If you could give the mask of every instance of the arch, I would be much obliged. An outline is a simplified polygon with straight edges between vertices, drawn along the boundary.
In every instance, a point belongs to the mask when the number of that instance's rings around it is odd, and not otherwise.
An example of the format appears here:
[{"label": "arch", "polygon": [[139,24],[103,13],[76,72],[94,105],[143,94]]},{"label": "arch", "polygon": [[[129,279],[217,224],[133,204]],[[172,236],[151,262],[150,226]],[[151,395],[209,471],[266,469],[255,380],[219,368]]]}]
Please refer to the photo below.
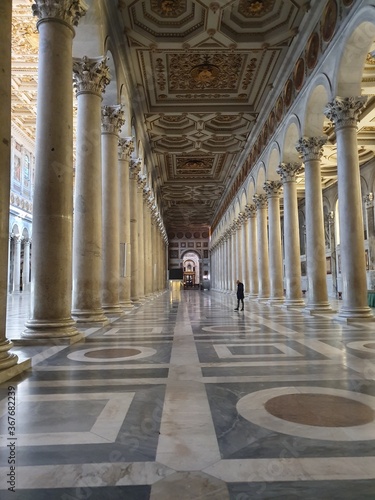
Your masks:
[{"label": "arch", "polygon": [[296,149],[296,145],[298,141],[301,136],[301,130],[299,118],[295,115],[292,115],[288,121],[285,128],[285,133],[283,141],[282,152],[282,161],[287,162],[293,162],[299,160],[298,153]]},{"label": "arch", "polygon": [[256,188],[255,181],[255,180],[253,176],[251,176],[249,180],[249,182],[247,192],[247,204],[249,205],[253,204],[253,196],[255,193]]},{"label": "arch", "polygon": [[19,227],[17,223],[14,223],[11,230],[11,234],[17,236],[21,234],[20,231]]},{"label": "arch", "polygon": [[266,180],[280,180],[280,178],[276,171],[281,162],[281,155],[279,143],[275,142],[271,146],[267,162],[266,175]]},{"label": "arch", "polygon": [[263,162],[261,162],[258,166],[256,177],[256,181],[255,185],[256,189],[255,189],[258,194],[262,192],[263,192],[263,187],[264,183],[266,180],[266,168]]},{"label": "arch", "polygon": [[303,132],[302,136],[310,137],[321,136],[323,132],[323,128],[324,124],[327,120],[324,114],[324,110],[330,98],[332,88],[327,76],[325,75],[321,75],[312,83],[312,87],[306,103],[306,106],[304,111],[302,128]]},{"label": "arch", "polygon": [[73,57],[81,58],[84,56],[91,58],[95,58],[104,55],[104,49],[103,18],[104,14],[103,9],[103,2],[100,0],[85,0],[88,7],[86,14],[81,18],[79,23],[75,30],[75,35],[73,41]]},{"label": "arch", "polygon": [[246,190],[247,189],[243,188],[240,195],[240,211],[243,212],[244,212],[247,200],[247,195]]},{"label": "arch", "polygon": [[344,38],[344,49],[341,56],[337,61],[335,74],[337,79],[336,84],[336,94],[343,97],[352,96],[358,96],[362,94],[362,78],[366,57],[372,46],[375,38],[375,14],[373,8],[367,7],[357,13],[352,22],[353,30],[349,27],[345,30],[347,34]]},{"label": "arch", "polygon": [[110,82],[107,86],[103,95],[102,105],[106,105],[111,106],[115,105],[119,103],[118,95],[117,80],[116,69],[115,64],[111,50],[107,50],[106,55],[107,60],[107,64],[109,68],[110,76]]}]

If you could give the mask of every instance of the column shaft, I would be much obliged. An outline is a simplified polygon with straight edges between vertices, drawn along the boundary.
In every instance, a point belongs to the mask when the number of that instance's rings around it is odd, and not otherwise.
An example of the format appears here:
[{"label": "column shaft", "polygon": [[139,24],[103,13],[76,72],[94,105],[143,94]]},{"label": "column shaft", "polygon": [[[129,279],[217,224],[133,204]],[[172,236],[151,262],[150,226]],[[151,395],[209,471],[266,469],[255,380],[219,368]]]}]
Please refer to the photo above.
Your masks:
[{"label": "column shaft", "polygon": [[139,256],[138,233],[138,196],[137,192],[138,188],[137,181],[138,174],[140,170],[140,160],[132,160],[130,163],[130,232],[132,253],[131,264],[131,299],[134,305],[135,304],[139,303]]},{"label": "column shaft", "polygon": [[248,256],[249,264],[249,296],[253,298],[258,296],[259,285],[258,284],[258,266],[257,243],[257,231],[256,206],[252,204],[246,207],[249,223],[249,258]]},{"label": "column shaft", "polygon": [[124,122],[122,106],[104,106],[102,110],[102,177],[103,221],[102,227],[103,243],[102,276],[103,283],[102,298],[102,306],[106,314],[111,313],[118,314],[122,312],[119,302],[120,251],[120,216],[118,162],[118,137],[119,131]]},{"label": "column shaft", "polygon": [[101,151],[101,94],[109,80],[107,74],[108,69],[105,64],[105,60],[90,60],[85,57],[80,60],[75,60],[73,67],[74,77],[77,94],[77,133],[75,186],[73,232],[73,295],[72,314],[77,322],[107,322],[101,303],[102,279],[102,174]]},{"label": "column shaft", "polygon": [[123,261],[121,264],[123,272],[120,276],[119,287],[120,285],[119,296],[119,301],[122,308],[129,309],[133,307],[131,300],[131,260],[132,256],[130,234],[130,191],[129,168],[130,156],[134,148],[132,138],[120,138],[119,143],[119,174],[120,196],[120,242],[123,246],[123,250],[124,254],[122,255]]},{"label": "column shaft", "polygon": [[257,207],[257,243],[258,265],[258,285],[259,289],[258,298],[263,299],[269,297],[270,293],[269,263],[268,241],[267,230],[267,200],[266,195],[260,194],[262,195],[254,195],[254,201]]},{"label": "column shaft", "polygon": [[313,137],[308,138],[301,138],[296,149],[302,154],[305,166],[305,199],[306,233],[307,275],[308,279],[308,294],[307,309],[313,312],[332,312],[328,299],[327,283],[326,278],[326,258],[323,205],[321,181],[321,175],[320,158],[322,154],[322,148],[325,142],[325,138]]},{"label": "column shaft", "polygon": [[19,292],[20,290],[21,267],[21,238],[18,234],[14,239],[15,242],[14,263],[13,288],[14,293],[15,292]]},{"label": "column shaft", "polygon": [[280,202],[281,182],[277,181],[267,181],[264,185],[264,189],[267,193],[268,203],[269,235],[269,251],[270,273],[270,285],[271,289],[270,300],[273,302],[282,302],[284,299],[283,274],[281,239],[280,208]]},{"label": "column shaft", "polygon": [[284,225],[285,267],[286,295],[285,306],[301,307],[305,305],[302,298],[301,281],[300,251],[299,242],[298,205],[297,197],[296,175],[302,171],[300,163],[282,163],[277,171],[281,175],[284,191]]},{"label": "column shaft", "polygon": [[32,338],[74,338],[74,342],[83,336],[78,333],[71,315],[72,293],[72,236],[73,206],[73,129],[72,42],[74,34],[73,25],[77,25],[79,17],[86,11],[78,2],[73,6],[67,2],[62,5],[54,4],[48,9],[49,13],[45,15],[44,2],[33,4],[34,14],[38,15],[39,49],[37,104],[35,182],[33,204],[33,236],[31,318],[26,324],[27,329],[23,333],[23,337]]}]

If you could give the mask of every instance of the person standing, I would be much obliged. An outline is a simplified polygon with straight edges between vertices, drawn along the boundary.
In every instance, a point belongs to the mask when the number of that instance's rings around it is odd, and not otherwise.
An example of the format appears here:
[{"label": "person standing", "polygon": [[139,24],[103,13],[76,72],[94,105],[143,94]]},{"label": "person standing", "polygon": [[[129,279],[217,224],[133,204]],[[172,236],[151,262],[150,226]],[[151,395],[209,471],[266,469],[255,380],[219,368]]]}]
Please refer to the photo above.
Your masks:
[{"label": "person standing", "polygon": [[243,283],[238,280],[237,281],[237,308],[235,308],[235,312],[239,310],[240,301],[242,305],[241,311],[245,310],[244,309],[244,287]]}]

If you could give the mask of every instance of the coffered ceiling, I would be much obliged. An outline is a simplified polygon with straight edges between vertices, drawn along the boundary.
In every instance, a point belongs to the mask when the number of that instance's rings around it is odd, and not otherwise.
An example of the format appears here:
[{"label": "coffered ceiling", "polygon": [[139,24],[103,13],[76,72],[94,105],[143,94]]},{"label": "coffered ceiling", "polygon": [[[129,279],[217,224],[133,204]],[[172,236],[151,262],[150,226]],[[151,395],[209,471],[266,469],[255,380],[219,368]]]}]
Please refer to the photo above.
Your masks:
[{"label": "coffered ceiling", "polygon": [[309,4],[304,0],[222,1],[160,0],[120,0],[118,4],[129,58],[134,71],[134,80],[143,93],[145,102],[145,122],[153,160],[158,169],[165,224],[169,229],[184,226],[207,226],[211,224],[221,199],[237,172],[237,161],[264,107],[272,98],[272,91],[288,58],[292,57],[290,49],[302,23],[306,23]]},{"label": "coffered ceiling", "polygon": [[[137,119],[144,129],[145,145],[145,160],[153,172],[156,194],[167,230],[207,228],[211,225],[243,176],[243,167],[247,144],[260,135],[265,138],[258,149],[264,146],[271,130],[283,116],[283,101],[280,96],[296,59],[326,7],[326,2],[316,0],[159,0],[85,0],[89,5],[96,6],[96,16],[104,16],[103,4],[110,20],[109,27],[120,47],[121,55],[129,72],[130,86],[138,96]],[[38,36],[31,10],[32,0],[13,0],[12,120],[26,136],[35,141],[38,47]],[[374,105],[372,99],[360,122],[358,139],[361,163],[371,158],[375,149]],[[328,185],[336,176],[336,153],[333,128],[325,130],[333,140],[326,145],[323,161],[323,179]],[[374,81],[375,61],[369,54],[363,78],[364,94],[375,95]],[[269,115],[267,130],[262,124]],[[303,177],[298,186],[303,193]],[[84,23],[91,22],[87,13]]]}]

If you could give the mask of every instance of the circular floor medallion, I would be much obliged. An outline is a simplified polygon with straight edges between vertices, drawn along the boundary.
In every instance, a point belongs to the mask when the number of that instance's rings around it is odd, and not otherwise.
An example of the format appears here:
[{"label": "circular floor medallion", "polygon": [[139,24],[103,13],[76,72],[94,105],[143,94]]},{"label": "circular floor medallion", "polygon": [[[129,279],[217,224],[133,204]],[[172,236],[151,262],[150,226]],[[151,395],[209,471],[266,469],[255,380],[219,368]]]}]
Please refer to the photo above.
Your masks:
[{"label": "circular floor medallion", "polygon": [[260,330],[260,328],[258,327],[242,325],[211,325],[213,326],[202,327],[202,330],[205,331],[212,333],[238,333],[255,332]]},{"label": "circular floor medallion", "polygon": [[132,357],[141,353],[140,349],[120,348],[113,348],[111,349],[103,349],[99,351],[91,351],[86,353],[84,357],[95,358],[109,358],[128,357]]},{"label": "circular floor medallion", "polygon": [[145,358],[153,355],[157,352],[154,348],[139,346],[120,346],[116,348],[99,347],[86,349],[77,350],[68,354],[67,357],[72,360],[83,362],[106,363],[125,361],[131,361],[137,359]]},{"label": "circular floor medallion", "polygon": [[271,414],[278,418],[292,422],[313,426],[328,427],[344,427],[362,425],[373,421],[375,416],[374,410],[363,403],[339,396],[320,394],[289,394],[275,397],[267,401],[264,408]]},{"label": "circular floor medallion", "polygon": [[330,388],[309,386],[298,386],[294,387],[279,387],[267,389],[248,394],[237,402],[237,411],[245,419],[261,427],[278,432],[310,439],[340,441],[349,441],[372,440],[375,435],[375,397],[355,392]]}]

